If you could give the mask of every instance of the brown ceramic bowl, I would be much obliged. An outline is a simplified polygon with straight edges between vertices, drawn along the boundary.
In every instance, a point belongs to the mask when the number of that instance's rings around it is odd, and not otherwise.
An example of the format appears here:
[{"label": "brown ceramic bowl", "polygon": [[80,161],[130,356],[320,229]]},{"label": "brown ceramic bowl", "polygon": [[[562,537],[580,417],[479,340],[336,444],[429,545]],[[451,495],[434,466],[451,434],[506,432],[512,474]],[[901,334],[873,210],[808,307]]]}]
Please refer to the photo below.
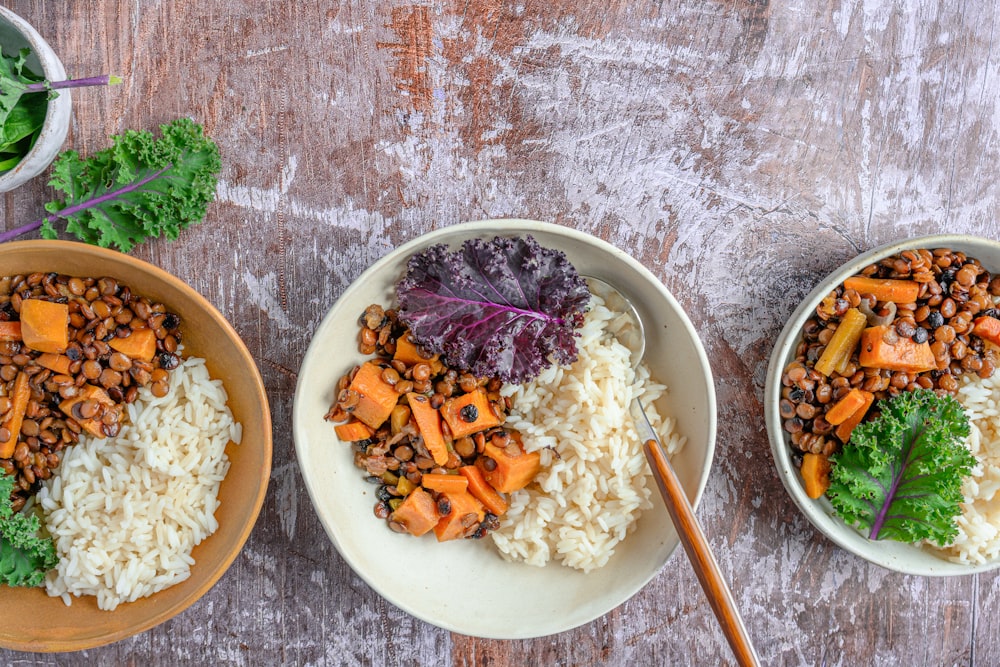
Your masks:
[{"label": "brown ceramic bowl", "polygon": [[80,243],[59,241],[28,241],[0,244],[0,274],[9,275],[39,271],[85,276],[110,276],[129,286],[136,292],[162,302],[181,317],[186,354],[205,358],[211,377],[223,380],[233,417],[243,424],[242,444],[226,447],[232,465],[219,491],[218,531],[192,550],[195,563],[187,580],[136,602],[120,604],[114,611],[100,611],[93,597],[74,598],[70,607],[59,598],[48,597],[43,588],[23,589],[0,586],[0,646],[23,651],[47,652],[80,650],[107,644],[146,630],[169,619],[189,607],[215,584],[235,559],[249,535],[263,503],[270,472],[272,446],[270,413],[263,384],[255,363],[237,333],[206,299],[175,277],[154,266],[124,254]]}]

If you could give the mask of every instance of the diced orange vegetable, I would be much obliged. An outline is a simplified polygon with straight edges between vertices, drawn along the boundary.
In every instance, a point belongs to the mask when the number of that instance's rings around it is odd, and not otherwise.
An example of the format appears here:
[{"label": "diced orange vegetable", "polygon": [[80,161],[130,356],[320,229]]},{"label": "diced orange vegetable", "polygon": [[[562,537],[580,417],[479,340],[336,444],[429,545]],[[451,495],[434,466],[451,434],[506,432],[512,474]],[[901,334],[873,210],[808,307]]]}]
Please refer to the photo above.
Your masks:
[{"label": "diced orange vegetable", "polygon": [[393,386],[382,380],[382,368],[373,362],[365,362],[359,369],[348,388],[359,394],[359,399],[352,413],[354,417],[363,422],[373,429],[378,429],[390,415],[399,397]]},{"label": "diced orange vegetable", "polygon": [[439,412],[431,406],[428,397],[412,392],[407,394],[408,403],[418,429],[429,452],[437,465],[442,466],[447,463],[449,455],[441,426],[441,417]]},{"label": "diced orange vegetable", "polygon": [[834,434],[843,442],[848,442],[854,428],[863,420],[869,409],[874,401],[874,393],[859,389],[864,399],[864,403],[844,421],[838,424]]},{"label": "diced orange vegetable", "polygon": [[485,510],[482,504],[474,497],[466,491],[441,493],[439,497],[445,498],[450,506],[450,512],[441,518],[434,528],[434,532],[439,542],[446,541],[463,537],[471,524],[482,522],[485,517]]},{"label": "diced orange vegetable", "polygon": [[415,536],[420,536],[435,528],[441,519],[436,503],[431,494],[420,488],[416,488],[407,495],[403,502],[390,516],[390,520],[399,523],[411,534]]},{"label": "diced orange vegetable", "polygon": [[68,345],[68,321],[69,313],[67,304],[37,299],[28,299],[22,302],[20,314],[22,340],[27,347],[40,352],[61,353],[65,351]]},{"label": "diced orange vegetable", "polygon": [[827,422],[833,425],[839,425],[853,414],[865,404],[866,399],[861,389],[853,388],[833,405],[824,415]]},{"label": "diced orange vegetable", "polygon": [[1000,319],[989,316],[980,316],[974,320],[974,325],[972,331],[973,334],[996,345],[1000,345]]},{"label": "diced orange vegetable", "polygon": [[335,425],[335,433],[340,440],[347,442],[351,442],[365,440],[372,437],[374,431],[367,425],[359,421],[352,421],[342,424]]},{"label": "diced orange vegetable", "polygon": [[856,348],[867,323],[867,317],[856,308],[850,308],[846,312],[820,357],[814,367],[816,371],[828,376],[836,370],[845,366]]},{"label": "diced orange vegetable", "polygon": [[832,467],[828,457],[822,454],[805,453],[803,457],[803,462],[800,470],[807,495],[814,500],[825,494],[830,485],[830,474]]},{"label": "diced orange vegetable", "polygon": [[500,421],[489,402],[485,391],[481,386],[473,391],[447,400],[442,406],[440,411],[442,416],[450,428],[453,438],[459,438],[500,425]]},{"label": "diced orange vegetable", "polygon": [[881,279],[858,275],[845,279],[844,284],[845,289],[854,289],[860,294],[872,294],[879,302],[890,302],[907,304],[916,302],[920,291],[920,284],[914,280],[892,279]]},{"label": "diced orange vegetable", "polygon": [[508,507],[506,500],[487,482],[481,470],[473,464],[459,468],[459,473],[468,479],[468,492],[482,502],[488,511],[497,516],[501,516],[507,511]]},{"label": "diced orange vegetable", "polygon": [[421,480],[421,485],[426,488],[434,491],[448,493],[463,492],[467,490],[468,486],[468,479],[461,475],[434,473],[423,473]]},{"label": "diced orange vegetable", "polygon": [[419,349],[410,339],[409,332],[405,332],[396,339],[396,348],[393,357],[394,360],[401,361],[410,366],[420,363],[425,363],[430,364],[438,359],[438,355],[434,355],[429,358],[422,356]]},{"label": "diced orange vegetable", "polygon": [[109,346],[131,358],[136,360],[151,361],[156,353],[156,340],[155,330],[148,328],[132,329],[128,336],[124,338],[114,337],[108,342]]},{"label": "diced orange vegetable", "polygon": [[[928,342],[916,343],[912,339],[899,336],[886,325],[866,328],[862,334],[859,356],[859,363],[861,367],[883,369],[913,373],[929,371],[937,368],[937,362]],[[892,344],[885,342],[887,338],[894,340]]]},{"label": "diced orange vegetable", "polygon": [[0,442],[0,458],[9,458],[13,455],[19,436],[23,419],[32,392],[28,382],[28,375],[21,370],[16,377],[9,398],[11,402],[11,407],[2,425],[8,432],[9,436],[5,441]]},{"label": "diced orange vegetable", "polygon": [[22,341],[21,324],[19,321],[2,321],[0,324],[0,341]]},{"label": "diced orange vegetable", "polygon": [[[514,457],[508,453],[505,448],[500,448],[490,442],[485,442],[483,455],[492,460],[493,464],[487,464],[483,456],[477,459],[476,464],[480,469],[486,481],[496,490],[503,493],[509,493],[523,488],[530,483],[541,469],[540,456],[539,452],[526,453],[519,447],[520,453]],[[489,469],[489,465],[493,465],[493,469]]]},{"label": "diced orange vegetable", "polygon": [[49,353],[42,353],[35,361],[37,364],[54,372],[66,375],[70,374],[70,369],[72,362],[70,358],[64,355]]},{"label": "diced orange vegetable", "polygon": [[92,400],[105,405],[105,409],[116,410],[120,413],[121,409],[110,397],[103,388],[94,385],[84,384],[76,396],[63,401],[58,405],[64,413],[78,422],[81,427],[96,437],[105,437],[102,423],[99,419],[82,417],[78,414],[74,414],[74,406],[88,400]]}]

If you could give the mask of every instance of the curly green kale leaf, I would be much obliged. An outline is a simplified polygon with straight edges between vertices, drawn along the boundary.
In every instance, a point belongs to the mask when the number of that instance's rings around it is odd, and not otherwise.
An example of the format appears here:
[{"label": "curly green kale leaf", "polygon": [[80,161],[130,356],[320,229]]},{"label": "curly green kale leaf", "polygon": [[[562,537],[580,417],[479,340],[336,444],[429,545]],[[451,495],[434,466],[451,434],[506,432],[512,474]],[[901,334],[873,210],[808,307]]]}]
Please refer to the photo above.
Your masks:
[{"label": "curly green kale leaf", "polygon": [[13,586],[38,586],[43,582],[46,572],[57,565],[58,559],[52,539],[39,536],[40,522],[36,516],[14,513],[10,500],[14,480],[12,476],[0,474],[0,582]]},{"label": "curly green kale leaf", "polygon": [[150,132],[131,130],[113,138],[113,145],[83,160],[75,151],[65,151],[55,162],[50,185],[65,195],[65,200],[48,203],[45,208],[51,214],[42,220],[0,235],[1,242],[40,227],[43,238],[56,238],[57,233],[52,223],[57,219],[66,220],[66,231],[86,242],[127,252],[147,238],[163,236],[175,241],[180,231],[204,219],[208,204],[214,200],[217,175],[222,166],[217,145],[203,134],[201,126],[185,117],[161,126],[161,137],[156,139]]},{"label": "curly green kale leaf", "polygon": [[958,531],[955,520],[960,511],[962,481],[977,463],[963,442],[970,432],[968,420],[957,400],[950,396],[939,396],[930,389],[903,393],[880,404],[881,414],[873,420],[855,427],[849,442],[840,453],[832,457],[831,485],[827,494],[836,511],[846,523],[868,531],[869,540],[890,539],[910,543],[928,539],[941,546],[951,543]]}]

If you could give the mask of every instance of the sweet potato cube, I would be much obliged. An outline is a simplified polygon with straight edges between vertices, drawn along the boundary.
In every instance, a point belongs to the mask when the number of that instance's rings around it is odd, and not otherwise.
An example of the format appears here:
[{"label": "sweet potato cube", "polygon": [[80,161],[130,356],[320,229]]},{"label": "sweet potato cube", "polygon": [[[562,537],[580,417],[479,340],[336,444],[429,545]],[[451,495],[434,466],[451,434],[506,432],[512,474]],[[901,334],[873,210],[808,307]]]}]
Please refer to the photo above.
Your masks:
[{"label": "sweet potato cube", "polygon": [[340,440],[347,442],[351,442],[363,440],[371,438],[374,432],[371,428],[362,422],[358,421],[351,421],[343,424],[339,424],[335,426],[335,433]]},{"label": "sweet potato cube", "polygon": [[49,353],[43,353],[34,361],[39,365],[56,373],[67,375],[70,374],[70,370],[72,363],[71,359],[64,355]]},{"label": "sweet potato cube", "polygon": [[435,501],[430,493],[418,487],[412,490],[396,510],[390,516],[390,520],[397,522],[405,528],[407,532],[415,536],[420,536],[435,528],[441,519]]},{"label": "sweet potato cube", "polygon": [[87,417],[80,413],[79,409],[74,410],[77,406],[81,406],[86,401],[94,401],[104,405],[106,410],[117,410],[120,414],[121,408],[110,397],[103,388],[94,385],[84,384],[76,396],[62,401],[59,405],[60,409],[67,415],[73,418],[84,430],[93,435],[101,438],[105,437],[101,420],[95,417]]},{"label": "sweet potato cube", "polygon": [[980,316],[974,320],[974,324],[972,333],[977,336],[996,345],[1000,345],[1000,320],[991,316]]},{"label": "sweet potato cube", "polygon": [[9,458],[13,455],[19,436],[21,427],[31,393],[31,389],[28,382],[28,375],[22,371],[17,374],[10,396],[11,406],[1,426],[9,432],[6,440],[0,442],[0,458]]},{"label": "sweet potato cube", "polygon": [[60,353],[65,351],[68,345],[68,338],[69,330],[68,323],[69,313],[67,304],[37,299],[29,299],[22,302],[20,314],[22,340],[28,348],[41,352]]},{"label": "sweet potato cube", "polygon": [[[498,447],[491,442],[487,442],[484,446],[483,456],[479,457],[476,462],[487,482],[496,490],[502,493],[509,493],[523,488],[532,481],[541,469],[540,452],[527,453],[518,445],[519,454],[513,455],[505,448]],[[487,462],[484,457],[488,458],[492,462]]]},{"label": "sweet potato cube", "polygon": [[22,341],[21,324],[19,321],[2,321],[0,324],[0,341]]},{"label": "sweet potato cube", "polygon": [[438,359],[438,354],[428,358],[421,355],[420,350],[410,339],[409,332],[405,332],[396,339],[396,348],[393,357],[394,360],[401,361],[409,366],[421,363],[431,364]]},{"label": "sweet potato cube", "polygon": [[454,438],[458,438],[469,435],[500,425],[500,421],[492,407],[483,388],[479,387],[473,391],[445,401],[441,408],[441,415],[447,423]]},{"label": "sweet potato cube", "polygon": [[359,369],[348,388],[358,393],[359,399],[352,413],[354,417],[376,430],[388,419],[399,397],[393,386],[382,380],[382,368],[373,362],[365,362]]},{"label": "sweet potato cube", "polygon": [[450,507],[450,511],[446,515],[442,516],[433,529],[439,543],[464,537],[469,528],[481,522],[485,517],[485,510],[482,504],[474,497],[466,491],[448,492],[439,494],[439,499],[444,498]]},{"label": "sweet potato cube", "polygon": [[918,373],[936,369],[938,364],[928,342],[916,343],[912,339],[898,336],[887,324],[868,328],[862,332],[859,356],[859,366],[867,368],[874,368],[911,373]]},{"label": "sweet potato cube", "polygon": [[830,474],[832,467],[828,457],[822,454],[805,453],[800,470],[807,495],[812,499],[817,499],[824,495],[830,485]]},{"label": "sweet potato cube", "polygon": [[156,353],[156,339],[155,330],[148,328],[132,329],[128,336],[124,338],[114,337],[108,343],[110,347],[134,360],[151,361]]},{"label": "sweet potato cube", "polygon": [[449,456],[441,425],[441,417],[439,412],[431,406],[428,397],[412,392],[407,394],[408,403],[414,420],[428,450],[437,465],[443,466],[447,463]]}]

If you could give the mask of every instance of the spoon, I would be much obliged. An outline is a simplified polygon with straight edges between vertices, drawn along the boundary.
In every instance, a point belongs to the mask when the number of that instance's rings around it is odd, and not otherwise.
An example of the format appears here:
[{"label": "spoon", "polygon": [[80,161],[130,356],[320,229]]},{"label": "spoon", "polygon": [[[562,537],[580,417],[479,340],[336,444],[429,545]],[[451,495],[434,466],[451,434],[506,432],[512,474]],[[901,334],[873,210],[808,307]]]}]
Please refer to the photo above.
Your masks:
[{"label": "spoon", "polygon": [[[659,439],[649,422],[639,399],[634,399],[629,409],[643,443],[643,449],[669,513],[697,577],[720,624],[722,630],[739,664],[745,666],[758,666],[759,661],[729,587],[714,557],[713,553],[684,490],[664,451]],[[603,280],[590,276],[584,276],[592,293],[604,299],[609,308],[624,315],[631,320],[618,338],[631,352],[631,363],[634,369],[640,363],[645,352],[645,340],[643,324],[633,303],[617,289]]]}]

